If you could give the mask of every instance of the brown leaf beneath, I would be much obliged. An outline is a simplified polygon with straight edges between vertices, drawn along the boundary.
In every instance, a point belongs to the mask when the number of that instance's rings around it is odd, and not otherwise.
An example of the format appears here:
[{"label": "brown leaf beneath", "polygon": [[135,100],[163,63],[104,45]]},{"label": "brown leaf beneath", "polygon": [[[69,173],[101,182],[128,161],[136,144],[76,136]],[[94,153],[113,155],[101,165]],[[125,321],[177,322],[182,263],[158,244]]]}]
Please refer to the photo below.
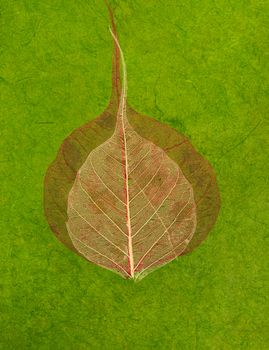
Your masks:
[{"label": "brown leaf beneath", "polygon": [[[197,225],[195,233],[191,241],[182,255],[193,251],[207,236],[216,221],[220,207],[220,198],[215,175],[211,166],[193,147],[186,137],[180,134],[175,130],[168,126],[160,123],[152,118],[139,114],[128,106],[128,114],[129,122],[137,133],[146,139],[165,150],[168,156],[178,164],[184,175],[191,184],[193,188],[195,201],[197,209]],[[45,176],[44,197],[44,203],[45,215],[52,230],[58,239],[69,248],[79,254],[72,243],[66,227],[67,217],[67,201],[68,195],[74,183],[77,172],[85,161],[90,152],[105,141],[112,135],[115,126],[116,104],[112,101],[106,111],[99,117],[77,129],[69,136],[66,138],[61,146],[56,158],[49,167]]]}]

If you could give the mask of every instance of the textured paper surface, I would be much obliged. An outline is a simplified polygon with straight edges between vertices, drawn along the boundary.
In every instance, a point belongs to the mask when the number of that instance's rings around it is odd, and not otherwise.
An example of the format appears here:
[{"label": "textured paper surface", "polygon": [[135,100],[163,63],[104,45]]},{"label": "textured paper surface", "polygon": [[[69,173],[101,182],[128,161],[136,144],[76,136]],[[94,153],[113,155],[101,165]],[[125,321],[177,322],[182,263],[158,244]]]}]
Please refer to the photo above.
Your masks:
[{"label": "textured paper surface", "polygon": [[268,303],[266,287],[268,216],[268,73],[267,40],[268,6],[262,1],[142,1],[112,1],[122,48],[124,49],[128,71],[129,103],[137,110],[172,126],[189,137],[194,146],[210,161],[216,172],[222,200],[222,209],[216,225],[206,241],[192,253],[173,262],[136,285],[89,263],[69,251],[56,240],[47,225],[43,213],[43,179],[48,164],[53,160],[61,142],[73,130],[101,113],[105,108],[110,97],[112,41],[108,28],[108,15],[103,1],[13,1],[1,0],[1,17],[0,105],[1,113],[1,182],[3,207],[1,215],[1,348],[9,349],[268,349],[265,308]]}]

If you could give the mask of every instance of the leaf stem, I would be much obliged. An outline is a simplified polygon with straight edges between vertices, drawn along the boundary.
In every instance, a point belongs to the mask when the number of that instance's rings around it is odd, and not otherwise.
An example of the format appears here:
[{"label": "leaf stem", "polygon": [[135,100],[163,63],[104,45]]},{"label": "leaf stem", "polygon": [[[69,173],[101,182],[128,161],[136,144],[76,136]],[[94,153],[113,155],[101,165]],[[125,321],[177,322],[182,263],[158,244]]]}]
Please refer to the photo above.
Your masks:
[{"label": "leaf stem", "polygon": [[[112,63],[112,91],[111,100],[113,101],[115,97],[118,105],[118,107],[120,103],[121,87],[120,66],[120,52],[119,47],[117,44],[115,40],[114,41],[114,51]],[[118,38],[115,21],[114,17],[113,12],[107,0],[104,0],[109,13],[111,25],[111,29],[110,30],[113,34],[113,38]]]},{"label": "leaf stem", "polygon": [[129,269],[130,277],[134,278],[134,261],[132,239],[132,232],[130,216],[129,183],[128,156],[126,134],[126,129],[128,125],[128,120],[126,114],[127,90],[127,73],[126,66],[123,53],[117,38],[114,33],[110,27],[110,32],[119,51],[122,65],[123,73],[123,80],[121,92],[120,97],[120,102],[117,117],[115,132],[120,131],[120,137],[122,148],[122,159],[123,169],[124,185],[124,189],[126,204],[126,222],[128,233],[128,247]]}]

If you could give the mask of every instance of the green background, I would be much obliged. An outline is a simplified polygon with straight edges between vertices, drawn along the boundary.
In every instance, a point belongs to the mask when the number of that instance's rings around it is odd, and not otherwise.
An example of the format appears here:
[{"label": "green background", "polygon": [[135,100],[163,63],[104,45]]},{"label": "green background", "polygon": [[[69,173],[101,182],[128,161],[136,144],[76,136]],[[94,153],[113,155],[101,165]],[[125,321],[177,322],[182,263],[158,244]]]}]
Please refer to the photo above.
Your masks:
[{"label": "green background", "polygon": [[260,0],[177,0],[171,1],[119,0],[110,2],[114,9],[121,45],[124,51],[128,70],[129,102],[136,110],[169,124],[189,137],[196,149],[210,161],[216,172],[222,200],[221,214],[208,239],[191,254],[183,257],[154,272],[138,283],[125,280],[113,273],[93,265],[69,251],[57,241],[48,227],[43,214],[43,178],[63,139],[76,128],[100,114],[108,103],[111,86],[112,39],[108,30],[109,18],[102,0],[17,0],[1,0],[1,56],[0,60],[1,112],[1,220],[1,324],[0,349],[120,349],[269,349],[267,322],[268,314],[268,249],[266,245],[268,238],[268,111],[268,2]]}]

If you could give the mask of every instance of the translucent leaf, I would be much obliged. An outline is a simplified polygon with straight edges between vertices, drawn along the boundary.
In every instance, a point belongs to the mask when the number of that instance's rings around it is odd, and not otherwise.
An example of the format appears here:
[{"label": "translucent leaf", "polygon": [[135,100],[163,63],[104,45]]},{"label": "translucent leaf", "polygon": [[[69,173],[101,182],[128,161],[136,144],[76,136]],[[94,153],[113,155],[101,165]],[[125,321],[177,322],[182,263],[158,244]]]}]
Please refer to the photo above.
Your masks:
[{"label": "translucent leaf", "polygon": [[[113,90],[110,103],[106,111],[98,118],[73,132],[64,142],[55,160],[49,168],[45,180],[45,213],[52,229],[63,243],[90,261],[119,273],[125,277],[142,277],[147,273],[181,255],[191,251],[205,238],[213,225],[218,214],[220,202],[214,173],[208,162],[196,152],[187,139],[172,129],[134,111],[127,103],[127,83],[125,63],[122,54],[123,72],[123,83],[122,88],[119,76],[119,46],[112,16],[112,26],[115,43],[115,50],[113,68]],[[65,225],[67,220],[68,232]]]}]

